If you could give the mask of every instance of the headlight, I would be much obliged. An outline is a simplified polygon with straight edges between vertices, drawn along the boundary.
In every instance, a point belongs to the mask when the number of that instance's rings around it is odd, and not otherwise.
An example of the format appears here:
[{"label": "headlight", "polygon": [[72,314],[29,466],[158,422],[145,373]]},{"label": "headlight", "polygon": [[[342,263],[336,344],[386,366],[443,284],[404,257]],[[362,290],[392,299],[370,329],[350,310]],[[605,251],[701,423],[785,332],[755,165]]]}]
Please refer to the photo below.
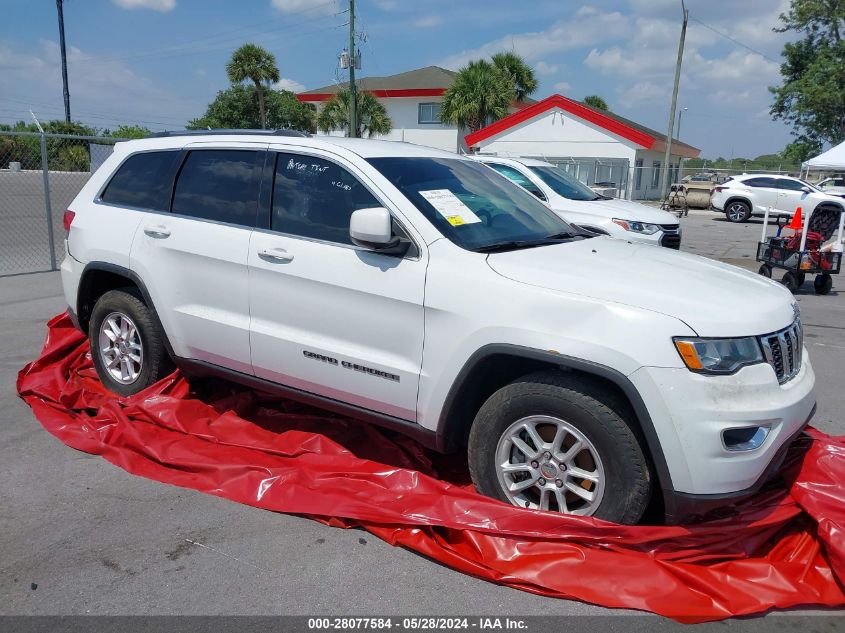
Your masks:
[{"label": "headlight", "polygon": [[745,338],[719,339],[685,338],[673,338],[675,346],[685,364],[691,371],[708,374],[732,374],[744,366],[764,361],[763,354],[757,339],[753,337]]},{"label": "headlight", "polygon": [[641,222],[637,221],[620,219],[614,218],[612,221],[627,231],[650,235],[651,235],[661,230],[660,225]]}]

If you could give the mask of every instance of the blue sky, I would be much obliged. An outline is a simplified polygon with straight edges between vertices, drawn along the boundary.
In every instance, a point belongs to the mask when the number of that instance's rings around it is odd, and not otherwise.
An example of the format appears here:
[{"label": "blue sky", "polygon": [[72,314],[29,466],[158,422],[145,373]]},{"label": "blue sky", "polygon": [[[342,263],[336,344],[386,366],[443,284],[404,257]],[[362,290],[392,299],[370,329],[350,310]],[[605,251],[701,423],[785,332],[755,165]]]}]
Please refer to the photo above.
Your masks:
[{"label": "blue sky", "polygon": [[[154,129],[175,129],[202,112],[218,90],[228,86],[224,66],[233,49],[248,40],[263,45],[276,55],[285,87],[296,90],[331,84],[338,78],[337,55],[348,41],[344,0],[65,0],[71,103],[73,118],[102,128],[133,121]],[[362,35],[363,75],[386,75],[434,64],[456,69],[468,60],[511,48],[524,56],[536,71],[540,83],[537,98],[557,92],[578,99],[592,93],[603,96],[615,112],[662,131],[666,129],[681,17],[680,0],[533,0],[528,2],[455,0],[357,0],[358,28]],[[772,31],[788,0],[687,0],[691,16],[678,106],[685,107],[681,137],[702,150],[705,157],[753,156],[780,151],[790,139],[788,128],[770,120],[768,86],[778,83],[778,61],[786,36]],[[0,33],[0,123],[26,118],[30,107],[42,119],[63,117],[56,12],[54,0],[4,0]]]}]

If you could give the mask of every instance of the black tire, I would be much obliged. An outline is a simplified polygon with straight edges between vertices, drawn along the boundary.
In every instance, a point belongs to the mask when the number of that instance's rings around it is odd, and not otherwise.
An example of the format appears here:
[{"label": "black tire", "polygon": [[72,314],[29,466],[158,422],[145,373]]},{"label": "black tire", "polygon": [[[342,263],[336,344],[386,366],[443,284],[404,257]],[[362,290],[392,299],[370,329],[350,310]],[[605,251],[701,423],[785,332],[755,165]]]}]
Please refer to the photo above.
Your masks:
[{"label": "black tire", "polygon": [[814,289],[817,295],[827,295],[832,288],[832,277],[828,274],[820,274],[815,277],[814,282]]},{"label": "black tire", "polygon": [[[110,390],[122,396],[132,395],[148,387],[167,375],[172,371],[173,365],[164,343],[164,337],[150,308],[144,302],[135,288],[122,288],[104,293],[95,304],[91,315],[88,334],[93,363],[102,383]],[[136,327],[142,352],[140,366],[136,377],[130,382],[121,382],[112,376],[100,351],[100,331],[105,319],[115,313],[127,316]]]},{"label": "black tire", "polygon": [[797,275],[797,279],[798,287],[800,288],[804,284],[806,280],[806,276],[804,272],[799,272]]},{"label": "black tire", "polygon": [[760,266],[758,272],[759,274],[770,279],[772,276],[772,267],[766,264]]},{"label": "black tire", "polygon": [[752,210],[748,203],[740,200],[735,200],[728,203],[725,208],[726,218],[733,223],[742,223],[747,221],[751,216]]},{"label": "black tire", "polygon": [[605,478],[601,500],[592,516],[617,523],[634,524],[640,520],[649,503],[652,477],[648,461],[635,433],[623,415],[626,408],[589,380],[576,375],[550,372],[528,375],[498,390],[480,408],[471,427],[468,445],[468,461],[473,482],[480,493],[517,505],[509,499],[499,479],[497,469],[497,447],[500,439],[512,424],[529,416],[551,416],[565,421],[574,427],[592,443],[602,463]]},{"label": "black tire", "polygon": [[798,289],[800,285],[798,282],[798,278],[796,274],[788,270],[782,277],[782,283],[790,292],[795,293]]}]

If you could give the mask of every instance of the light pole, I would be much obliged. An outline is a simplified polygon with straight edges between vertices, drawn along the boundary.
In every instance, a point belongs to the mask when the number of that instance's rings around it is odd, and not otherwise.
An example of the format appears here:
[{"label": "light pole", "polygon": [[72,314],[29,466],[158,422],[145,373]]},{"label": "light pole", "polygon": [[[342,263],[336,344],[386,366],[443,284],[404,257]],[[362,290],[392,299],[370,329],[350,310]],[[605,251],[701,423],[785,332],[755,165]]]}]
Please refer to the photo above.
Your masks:
[{"label": "light pole", "polygon": [[683,113],[688,111],[689,107],[685,107],[680,109],[678,113],[678,117],[677,132],[676,139],[681,142],[681,127],[682,117]]},{"label": "light pole", "polygon": [[65,36],[63,12],[63,0],[56,0],[59,27],[60,43],[61,65],[63,85],[63,95],[65,115],[65,120],[68,124],[71,122],[69,94],[66,55]]},{"label": "light pole", "polygon": [[[684,107],[678,111],[677,137],[677,141],[681,142],[681,130],[682,116],[684,112],[688,111],[688,107]],[[679,156],[678,173],[676,180],[683,180],[683,164],[684,160],[683,156]]]}]

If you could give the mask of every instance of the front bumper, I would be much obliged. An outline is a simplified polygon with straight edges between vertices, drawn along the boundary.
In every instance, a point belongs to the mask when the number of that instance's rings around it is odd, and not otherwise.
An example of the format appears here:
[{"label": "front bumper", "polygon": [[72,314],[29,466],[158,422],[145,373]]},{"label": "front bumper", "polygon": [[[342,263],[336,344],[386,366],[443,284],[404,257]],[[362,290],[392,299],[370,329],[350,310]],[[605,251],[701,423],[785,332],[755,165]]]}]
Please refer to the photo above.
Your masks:
[{"label": "front bumper", "polygon": [[[745,367],[731,376],[709,376],[693,373],[684,368],[641,368],[628,376],[643,398],[651,416],[666,461],[670,482],[660,481],[665,495],[721,501],[752,493],[765,483],[785,447],[806,425],[815,407],[814,374],[812,366],[805,352],[802,368],[794,378],[780,386],[771,365],[761,364]],[[746,451],[727,450],[721,433],[726,430],[754,426],[770,426],[769,434],[758,448]]]}]

